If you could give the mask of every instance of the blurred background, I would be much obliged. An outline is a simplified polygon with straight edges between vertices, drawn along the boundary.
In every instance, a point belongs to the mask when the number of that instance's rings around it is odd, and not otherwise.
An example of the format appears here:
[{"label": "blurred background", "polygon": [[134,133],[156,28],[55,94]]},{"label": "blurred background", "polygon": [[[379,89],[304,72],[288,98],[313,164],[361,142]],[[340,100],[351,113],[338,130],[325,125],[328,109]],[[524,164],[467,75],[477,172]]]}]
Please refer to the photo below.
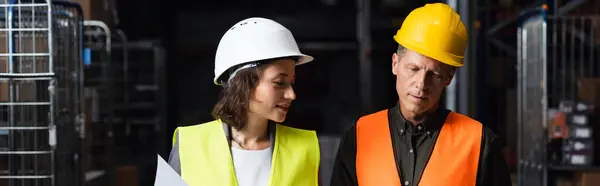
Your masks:
[{"label": "blurred background", "polygon": [[[321,141],[323,172],[330,174],[341,134],[360,116],[394,106],[398,99],[395,90],[395,78],[391,72],[391,56],[398,46],[392,38],[410,11],[427,3],[442,2],[449,4],[459,13],[468,30],[469,42],[464,67],[460,69],[441,100],[447,108],[475,118],[494,131],[504,143],[504,154],[513,174],[514,185],[570,185],[587,186],[600,184],[600,160],[594,150],[599,148],[600,137],[596,138],[600,125],[594,105],[600,105],[600,1],[596,0],[449,0],[445,1],[417,0],[286,0],[217,0],[168,2],[151,0],[78,0],[66,1],[0,0],[0,185],[16,186],[45,185],[76,186],[120,186],[153,185],[158,154],[167,160],[171,148],[173,131],[176,127],[203,123],[213,119],[210,114],[220,89],[213,84],[214,55],[221,36],[235,23],[245,18],[258,16],[273,19],[292,31],[302,51],[315,57],[315,61],[297,68],[296,93],[298,97],[291,108],[286,123],[294,127],[316,130]],[[324,184],[329,186],[329,177],[324,177]]]}]

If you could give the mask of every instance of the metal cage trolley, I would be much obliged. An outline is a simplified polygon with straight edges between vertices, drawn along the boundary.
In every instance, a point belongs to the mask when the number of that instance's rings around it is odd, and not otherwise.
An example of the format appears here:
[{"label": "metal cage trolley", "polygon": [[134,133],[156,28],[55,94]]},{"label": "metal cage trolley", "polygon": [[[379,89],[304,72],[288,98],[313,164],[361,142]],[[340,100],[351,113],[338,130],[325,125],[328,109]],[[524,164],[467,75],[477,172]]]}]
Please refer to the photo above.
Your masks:
[{"label": "metal cage trolley", "polygon": [[[144,180],[151,180],[155,173],[155,165],[156,157],[150,155],[158,152],[163,156],[168,155],[169,143],[166,143],[168,134],[164,133],[165,125],[165,121],[167,121],[166,101],[165,54],[165,50],[159,41],[146,40],[140,41],[133,41],[121,40],[123,41],[113,43],[113,52],[123,51],[126,59],[123,63],[124,81],[122,93],[123,91],[125,101],[116,108],[119,115],[123,116],[123,121],[120,125],[115,125],[115,140],[121,142],[116,146],[119,157],[124,157],[118,161],[123,161],[128,164],[138,164],[140,171],[140,177]],[[143,185],[153,184],[151,183],[139,183]]]},{"label": "metal cage trolley", "polygon": [[593,106],[594,101],[585,97],[587,85],[583,82],[600,77],[599,48],[600,39],[593,34],[598,31],[598,18],[591,16],[560,16],[548,15],[545,9],[538,8],[522,14],[517,36],[518,49],[517,80],[517,91],[518,109],[517,113],[518,129],[518,185],[535,186],[551,185],[557,173],[592,169],[596,166],[593,162],[595,144],[593,140],[594,135],[590,119],[591,114],[600,110],[598,104],[594,112]]},{"label": "metal cage trolley", "polygon": [[71,185],[81,185],[82,176],[79,171],[81,134],[83,121],[81,96],[83,82],[81,56],[82,50],[82,28],[83,22],[81,9],[78,5],[66,2],[11,0],[0,0],[0,185],[18,186]]},{"label": "metal cage trolley", "polygon": [[87,119],[86,123],[90,129],[86,133],[86,145],[84,146],[86,153],[86,166],[85,171],[89,174],[95,173],[96,176],[87,177],[86,181],[95,183],[100,182],[104,185],[114,185],[114,170],[115,166],[114,155],[114,131],[113,127],[117,121],[114,110],[119,94],[114,90],[121,81],[118,71],[122,67],[115,63],[120,60],[113,60],[112,51],[112,36],[110,28],[104,22],[95,20],[86,20],[84,23],[84,60],[85,68],[84,73],[86,77],[84,84],[84,90],[86,105],[86,113]]}]

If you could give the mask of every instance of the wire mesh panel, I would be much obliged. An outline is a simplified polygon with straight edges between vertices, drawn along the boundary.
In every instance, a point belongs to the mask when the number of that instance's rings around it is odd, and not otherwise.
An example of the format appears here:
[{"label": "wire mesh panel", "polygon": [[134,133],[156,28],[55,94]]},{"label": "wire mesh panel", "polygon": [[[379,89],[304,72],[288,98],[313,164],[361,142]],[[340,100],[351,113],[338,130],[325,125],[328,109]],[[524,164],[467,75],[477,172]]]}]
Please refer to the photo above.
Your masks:
[{"label": "wire mesh panel", "polygon": [[76,169],[78,154],[71,143],[77,143],[78,136],[76,128],[81,122],[81,108],[80,93],[82,80],[80,59],[81,47],[81,10],[77,5],[65,3],[51,3],[46,1],[2,0],[0,4],[0,140],[0,185],[17,185],[21,186],[36,185],[76,185],[78,176]]},{"label": "wire mesh panel", "polygon": [[131,135],[133,128],[142,127],[158,131],[161,127],[161,121],[165,119],[162,111],[164,102],[163,94],[165,86],[164,77],[164,50],[158,43],[142,41],[140,42],[123,42],[115,43],[113,48],[116,50],[123,50],[125,56],[129,56],[123,63],[124,83],[123,87],[127,89],[123,90],[128,96],[124,98],[124,104],[119,104],[115,109],[121,113],[128,113],[127,115],[123,115],[125,122],[123,133],[127,136]]},{"label": "wire mesh panel", "polygon": [[112,81],[111,73],[114,68],[111,59],[111,32],[105,23],[100,21],[86,20],[84,23],[84,30],[85,38],[84,36],[85,58],[84,63],[86,66],[86,87],[97,87],[101,89],[109,89],[113,87],[107,86]]},{"label": "wire mesh panel", "polygon": [[115,87],[115,93],[119,95],[114,96],[115,102],[119,104],[116,105],[115,112],[116,122],[122,124],[126,122],[128,116],[128,112],[123,109],[128,107],[129,99],[129,90],[130,88],[128,83],[129,79],[129,74],[128,76],[129,68],[129,50],[127,46],[128,40],[126,34],[121,30],[117,29],[113,35],[113,39],[114,43],[119,43],[119,46],[112,45],[113,49],[111,53],[112,61],[115,66],[116,71],[112,75],[116,80]]},{"label": "wire mesh panel", "polygon": [[548,96],[550,108],[558,108],[561,101],[570,100],[578,100],[578,80],[583,78],[600,77],[600,65],[597,61],[599,60],[597,42],[594,33],[597,29],[598,17],[588,16],[566,17],[557,17],[549,16],[548,21],[549,42],[548,49]]},{"label": "wire mesh panel", "polygon": [[83,181],[81,158],[82,154],[81,144],[83,143],[84,131],[84,121],[82,96],[83,92],[82,33],[83,22],[82,15],[82,11],[79,5],[60,1],[55,1],[52,6],[53,32],[53,64],[55,82],[52,90],[55,95],[54,102],[54,111],[53,115],[55,120],[57,133],[56,168],[56,185],[81,185]]},{"label": "wire mesh panel", "polygon": [[[91,130],[87,132],[88,137],[85,145],[87,157],[86,173],[90,174],[96,172],[98,176],[85,178],[89,182],[99,183],[95,179],[102,180],[104,185],[111,185],[114,173],[114,157],[112,151],[114,142],[113,127],[115,123],[114,109],[115,97],[119,94],[115,92],[116,83],[122,81],[115,77],[116,72],[122,67],[112,61],[112,44],[111,31],[106,24],[100,21],[90,20],[84,22],[84,32],[85,36],[84,41],[85,52],[84,59],[86,80],[85,81],[86,103],[93,103],[86,107],[86,112],[88,117],[87,124]],[[102,179],[100,176],[104,176],[109,179]]]},{"label": "wire mesh panel", "polygon": [[[160,44],[152,41],[130,41],[112,44],[114,51],[126,50],[127,60],[124,64],[125,81],[124,90],[127,96],[124,103],[117,106],[116,111],[118,115],[123,116],[124,122],[115,126],[115,140],[120,142],[117,146],[117,152],[121,158],[119,164],[136,164],[140,166],[140,171],[141,180],[153,180],[155,172],[155,164],[156,158],[150,155],[158,152],[162,155],[166,156],[168,152],[168,148],[167,139],[164,132],[166,117],[166,102],[165,89],[166,91],[164,60],[164,50]],[[153,183],[140,183],[140,185],[150,185]]]},{"label": "wire mesh panel", "polygon": [[112,48],[111,43],[111,34],[110,30],[105,23],[98,21],[86,20],[84,23],[84,63],[86,67],[84,72],[86,76],[85,81],[86,92],[94,92],[93,94],[97,96],[94,112],[88,112],[88,120],[92,123],[99,123],[106,124],[110,123],[113,118],[113,105],[114,89],[117,79],[113,76],[115,72],[120,66],[116,65],[112,62],[111,53]]},{"label": "wire mesh panel", "polygon": [[[600,77],[600,66],[597,62],[599,52],[598,41],[594,34],[598,29],[598,18],[578,16],[574,17],[563,17],[547,16],[542,13],[525,18],[518,31],[518,118],[519,172],[518,181],[519,185],[537,186],[551,184],[553,176],[548,176],[556,170],[582,170],[592,165],[592,155],[587,151],[570,151],[564,149],[571,149],[565,141],[586,139],[577,139],[571,137],[573,129],[585,128],[587,124],[576,126],[571,125],[571,119],[564,121],[556,119],[558,111],[566,117],[571,118],[585,113],[578,113],[573,110],[587,110],[586,104],[579,104],[581,97],[579,90],[584,90],[588,86],[580,83],[582,79]],[[577,105],[571,108],[570,104]],[[573,158],[576,154],[578,159]]]},{"label": "wire mesh panel", "polygon": [[51,25],[47,23],[51,20],[50,7],[49,2],[40,2],[10,1],[2,0],[0,4],[1,17],[0,30],[0,185],[52,185],[54,180],[54,168],[53,163],[55,139],[53,135],[54,131],[54,118],[48,116],[52,112],[53,96],[49,89],[54,81],[53,65],[50,51],[52,50],[51,33]]}]

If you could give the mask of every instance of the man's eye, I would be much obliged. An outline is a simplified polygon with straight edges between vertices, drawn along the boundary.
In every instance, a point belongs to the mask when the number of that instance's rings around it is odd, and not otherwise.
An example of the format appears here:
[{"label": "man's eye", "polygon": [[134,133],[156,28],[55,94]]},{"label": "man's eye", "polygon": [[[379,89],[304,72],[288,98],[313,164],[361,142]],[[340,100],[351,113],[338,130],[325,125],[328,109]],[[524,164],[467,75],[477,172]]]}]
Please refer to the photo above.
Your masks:
[{"label": "man's eye", "polygon": [[284,85],[284,82],[274,82],[275,84],[280,86]]}]

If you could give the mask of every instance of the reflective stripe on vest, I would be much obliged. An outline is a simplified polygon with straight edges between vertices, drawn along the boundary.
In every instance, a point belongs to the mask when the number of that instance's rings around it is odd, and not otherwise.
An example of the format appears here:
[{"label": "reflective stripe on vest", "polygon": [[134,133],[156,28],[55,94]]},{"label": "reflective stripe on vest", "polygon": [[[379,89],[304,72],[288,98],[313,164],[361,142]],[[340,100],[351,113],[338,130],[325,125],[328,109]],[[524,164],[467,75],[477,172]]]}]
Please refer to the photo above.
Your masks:
[{"label": "reflective stripe on vest", "polygon": [[[476,185],[476,180],[479,160],[482,131],[482,126],[479,122],[468,117],[454,112],[450,112],[439,134],[429,160],[418,185],[423,186],[455,186]],[[391,186],[401,186],[400,179],[394,155],[394,150],[390,133],[387,109],[373,114],[362,117],[357,121],[356,130],[357,140],[356,171],[358,182],[360,186],[378,186],[382,185]]]},{"label": "reflective stripe on vest", "polygon": [[[179,154],[182,179],[190,186],[218,185],[219,186],[237,186],[233,162],[226,136],[220,120],[216,120],[211,122],[203,124],[183,127],[178,127],[175,131],[178,135]],[[273,152],[269,186],[290,185],[313,186],[318,185],[318,173],[320,158],[318,138],[317,140],[316,132],[307,130],[298,129],[277,124],[275,134],[275,142]]]}]

